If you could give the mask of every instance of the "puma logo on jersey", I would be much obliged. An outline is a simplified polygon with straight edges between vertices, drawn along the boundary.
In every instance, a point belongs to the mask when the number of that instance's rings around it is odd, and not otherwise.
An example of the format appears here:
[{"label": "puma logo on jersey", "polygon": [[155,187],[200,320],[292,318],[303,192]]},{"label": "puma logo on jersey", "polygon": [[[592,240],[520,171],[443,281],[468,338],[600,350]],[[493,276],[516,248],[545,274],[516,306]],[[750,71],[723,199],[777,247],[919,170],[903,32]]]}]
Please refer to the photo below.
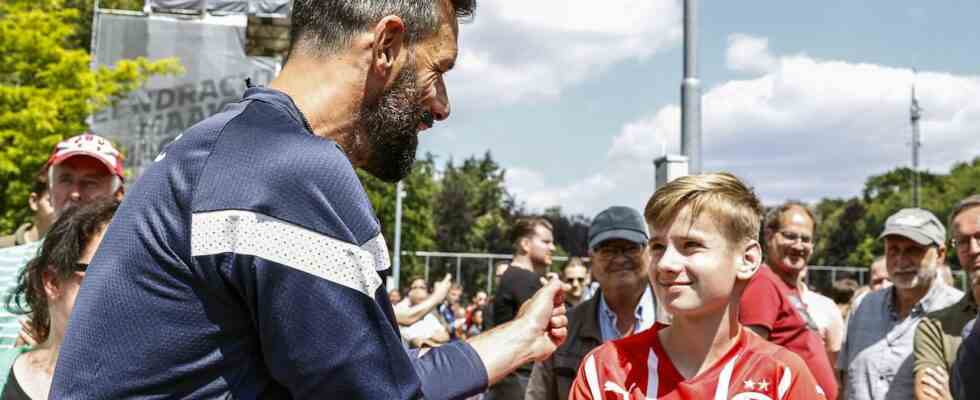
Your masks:
[{"label": "puma logo on jersey", "polygon": [[[622,395],[622,399],[625,400],[629,399],[629,391],[623,388],[614,382],[606,381],[603,388],[605,392],[607,391]],[[629,388],[631,389],[634,387],[632,386]]]},{"label": "puma logo on jersey", "polygon": [[731,398],[731,400],[772,400],[772,398],[765,394],[756,392],[745,392],[736,395]]}]

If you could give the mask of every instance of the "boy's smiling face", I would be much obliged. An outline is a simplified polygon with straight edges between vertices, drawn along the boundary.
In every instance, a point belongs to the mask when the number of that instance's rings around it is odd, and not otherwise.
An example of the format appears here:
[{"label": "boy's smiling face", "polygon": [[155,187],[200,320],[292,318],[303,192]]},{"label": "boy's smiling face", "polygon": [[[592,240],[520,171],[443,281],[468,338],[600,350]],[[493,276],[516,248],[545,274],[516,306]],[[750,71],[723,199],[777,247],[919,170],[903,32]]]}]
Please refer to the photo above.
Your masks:
[{"label": "boy's smiling face", "polygon": [[722,312],[731,301],[737,280],[748,280],[755,273],[761,259],[760,244],[754,240],[747,243],[732,243],[721,226],[724,221],[706,210],[692,220],[689,206],[685,206],[664,226],[655,227],[650,243],[651,256],[650,277],[652,286],[668,312],[675,316],[697,317]]}]

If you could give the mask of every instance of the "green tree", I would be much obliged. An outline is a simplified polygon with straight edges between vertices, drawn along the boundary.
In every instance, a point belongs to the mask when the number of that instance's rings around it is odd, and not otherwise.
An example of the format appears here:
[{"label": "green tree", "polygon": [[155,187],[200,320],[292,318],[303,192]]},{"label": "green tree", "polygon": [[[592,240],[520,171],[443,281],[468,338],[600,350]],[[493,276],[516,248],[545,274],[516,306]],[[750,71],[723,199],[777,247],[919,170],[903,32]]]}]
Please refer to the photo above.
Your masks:
[{"label": "green tree", "polygon": [[[435,224],[433,216],[434,199],[438,190],[438,184],[435,178],[435,164],[431,155],[427,155],[425,159],[417,160],[411,172],[403,181],[404,191],[402,210],[402,222],[401,245],[402,250],[435,250]],[[396,185],[382,181],[361,170],[356,170],[377,215],[389,248],[390,254],[394,255],[395,222],[396,206],[395,191]],[[405,282],[409,277],[423,274],[424,263],[416,257],[401,257],[401,281]]]},{"label": "green tree", "polygon": [[[912,206],[912,190],[913,170],[902,167],[882,174],[869,177],[860,197],[848,199],[824,199],[816,206],[820,221],[817,246],[814,252],[813,264],[828,265],[869,266],[875,257],[883,254],[883,243],[877,238],[884,226],[886,219],[900,209]],[[945,225],[956,202],[972,194],[980,193],[980,156],[971,161],[955,164],[949,174],[920,173],[920,207],[932,211]],[[959,265],[954,253],[948,252],[949,256],[947,262],[956,269]]]},{"label": "green tree", "polygon": [[819,220],[816,246],[812,263],[819,265],[841,266],[866,264],[855,264],[848,259],[863,240],[863,231],[861,221],[865,213],[864,203],[859,199],[853,198],[845,201],[838,199],[824,199],[816,205],[817,216]]},{"label": "green tree", "polygon": [[440,249],[447,251],[477,251],[481,252],[510,251],[509,241],[505,232],[509,230],[503,224],[510,219],[502,206],[507,195],[504,185],[504,171],[492,158],[488,151],[482,158],[470,157],[457,166],[449,159],[443,172],[441,189],[437,195],[436,220],[437,224],[436,237]]},{"label": "green tree", "polygon": [[26,200],[32,176],[39,170],[53,146],[65,137],[85,131],[85,118],[123,95],[137,88],[151,75],[180,72],[179,64],[174,60],[151,61],[140,59],[119,62],[114,68],[90,69],[91,58],[85,51],[71,48],[70,38],[76,32],[79,16],[78,10],[65,8],[61,0],[9,0],[0,4],[0,195],[0,231],[9,231],[28,217]]},{"label": "green tree", "polygon": [[548,219],[553,225],[553,234],[556,246],[561,249],[561,255],[567,255],[583,257],[588,256],[588,231],[592,221],[587,217],[578,214],[570,215],[563,213],[561,206],[555,206],[545,210],[544,217]]},{"label": "green tree", "polygon": [[[511,249],[510,238],[510,227],[514,217],[509,206],[513,204],[504,186],[505,172],[487,151],[482,158],[469,157],[457,166],[451,159],[445,164],[440,182],[440,189],[436,197],[435,217],[436,225],[436,245],[439,250],[459,252],[509,253]],[[488,280],[484,272],[488,266],[485,260],[464,259],[459,261],[461,265],[461,282],[470,294],[477,288],[484,288]],[[443,259],[434,265],[437,273],[454,272],[457,260]]]}]

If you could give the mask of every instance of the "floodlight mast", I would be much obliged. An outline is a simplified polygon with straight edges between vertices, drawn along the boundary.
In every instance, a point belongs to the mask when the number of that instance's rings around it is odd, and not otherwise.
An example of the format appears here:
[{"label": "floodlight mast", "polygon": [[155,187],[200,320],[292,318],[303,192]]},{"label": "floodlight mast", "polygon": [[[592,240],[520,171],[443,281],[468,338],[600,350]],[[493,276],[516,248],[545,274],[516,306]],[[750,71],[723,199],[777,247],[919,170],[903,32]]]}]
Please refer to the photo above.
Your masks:
[{"label": "floodlight mast", "polygon": [[[913,184],[912,198],[913,207],[920,208],[920,200],[919,153],[921,145],[921,140],[919,123],[921,116],[921,108],[916,97],[914,78],[911,90],[910,120],[912,131],[912,140],[911,144],[912,152],[912,162]],[[913,69],[913,74],[917,73]]]},{"label": "floodlight mast", "polygon": [[681,88],[681,152],[689,161],[689,173],[698,174],[702,173],[701,114],[701,84],[698,75],[697,53],[698,49],[698,0],[684,0],[684,75]]}]

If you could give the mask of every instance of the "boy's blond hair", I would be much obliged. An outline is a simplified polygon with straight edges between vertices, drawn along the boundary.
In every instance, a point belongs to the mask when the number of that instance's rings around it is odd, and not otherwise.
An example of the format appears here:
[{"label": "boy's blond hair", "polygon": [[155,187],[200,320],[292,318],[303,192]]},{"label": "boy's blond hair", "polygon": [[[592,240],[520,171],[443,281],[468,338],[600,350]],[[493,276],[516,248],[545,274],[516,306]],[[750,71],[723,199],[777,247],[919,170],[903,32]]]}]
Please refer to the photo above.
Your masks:
[{"label": "boy's blond hair", "polygon": [[671,181],[656,191],[647,203],[644,213],[647,223],[654,231],[667,225],[684,207],[690,207],[690,219],[693,223],[701,213],[707,211],[715,218],[718,225],[732,245],[745,243],[749,240],[758,240],[763,207],[753,190],[732,174],[724,172],[685,176]]}]

